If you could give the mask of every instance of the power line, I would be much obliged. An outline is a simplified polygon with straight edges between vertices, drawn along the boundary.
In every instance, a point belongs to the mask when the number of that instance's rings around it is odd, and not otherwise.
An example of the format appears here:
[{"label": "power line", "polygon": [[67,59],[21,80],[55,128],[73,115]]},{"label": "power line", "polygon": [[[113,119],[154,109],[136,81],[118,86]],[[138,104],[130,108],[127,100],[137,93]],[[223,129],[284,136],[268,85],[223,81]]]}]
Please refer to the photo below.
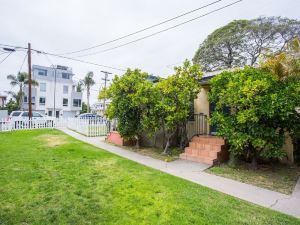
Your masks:
[{"label": "power line", "polygon": [[19,74],[21,72],[22,68],[27,57],[28,53],[26,53],[21,65],[21,66],[18,72]]},{"label": "power line", "polygon": [[79,55],[78,57],[82,57],[94,55],[101,53],[107,52],[112,50],[126,46],[137,42],[151,37],[159,34],[170,30],[186,24],[201,18],[216,12],[229,7],[243,1],[244,0],[239,0],[232,3],[226,5],[222,7],[216,9],[209,12],[193,18],[178,24],[165,29],[159,31],[134,40],[120,45],[99,51],[86,54],[83,55]]},{"label": "power line", "polygon": [[[43,51],[34,49],[30,49],[33,51],[40,54],[46,54],[52,56],[66,59],[79,62],[96,66],[107,68],[115,70],[124,72],[127,69],[120,68],[109,66],[104,65],[96,63],[83,60],[73,58],[59,55],[51,53],[50,53]],[[16,46],[4,44],[0,44],[2,46],[4,46],[16,48],[24,50],[27,50],[27,48],[25,47]]]},{"label": "power line", "polygon": [[222,1],[223,0],[218,0],[203,6],[197,8],[184,13],[179,15],[163,21],[158,23],[136,31],[120,37],[97,45],[82,49],[75,51],[58,54],[61,55],[67,55],[81,52],[86,51],[91,49],[96,48],[112,43],[126,38],[134,35],[145,31],[161,25],[177,19],[179,18],[187,15],[200,10],[204,8],[208,7]]},{"label": "power line", "polygon": [[1,64],[14,52],[10,52],[0,63]]}]

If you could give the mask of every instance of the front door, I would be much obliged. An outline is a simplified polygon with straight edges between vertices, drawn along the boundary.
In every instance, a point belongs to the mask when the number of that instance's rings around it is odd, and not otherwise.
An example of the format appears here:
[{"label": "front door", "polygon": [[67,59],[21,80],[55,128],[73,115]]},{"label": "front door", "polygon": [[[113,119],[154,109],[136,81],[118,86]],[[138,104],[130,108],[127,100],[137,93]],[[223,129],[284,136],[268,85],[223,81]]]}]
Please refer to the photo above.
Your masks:
[{"label": "front door", "polygon": [[52,117],[52,111],[48,111],[48,116],[51,117]]},{"label": "front door", "polygon": [[59,111],[56,111],[56,118],[59,118]]}]

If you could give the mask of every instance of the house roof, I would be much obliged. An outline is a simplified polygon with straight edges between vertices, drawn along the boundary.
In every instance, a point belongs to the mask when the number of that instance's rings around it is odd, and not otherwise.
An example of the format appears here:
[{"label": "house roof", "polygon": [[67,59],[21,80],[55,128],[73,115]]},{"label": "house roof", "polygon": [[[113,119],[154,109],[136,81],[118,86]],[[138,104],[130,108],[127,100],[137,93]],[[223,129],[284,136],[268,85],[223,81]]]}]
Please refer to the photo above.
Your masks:
[{"label": "house roof", "polygon": [[0,97],[3,98],[7,98],[7,95],[1,92],[0,93]]},{"label": "house roof", "polygon": [[229,71],[233,71],[239,69],[241,69],[237,67],[235,68],[231,68],[227,69],[219,70],[208,72],[204,72],[203,76],[200,82],[203,85],[207,85],[209,84],[209,80],[215,76],[222,73],[222,72]]}]

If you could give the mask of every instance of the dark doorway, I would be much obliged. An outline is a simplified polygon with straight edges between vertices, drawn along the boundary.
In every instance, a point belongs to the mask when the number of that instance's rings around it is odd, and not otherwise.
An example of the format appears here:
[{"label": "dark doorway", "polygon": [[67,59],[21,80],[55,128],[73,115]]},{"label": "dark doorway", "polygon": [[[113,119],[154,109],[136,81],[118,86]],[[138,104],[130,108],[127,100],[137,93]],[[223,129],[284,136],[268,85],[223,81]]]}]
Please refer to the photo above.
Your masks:
[{"label": "dark doorway", "polygon": [[48,116],[51,117],[52,117],[52,111],[48,111]]},{"label": "dark doorway", "polygon": [[56,118],[59,118],[59,111],[56,111]]},{"label": "dark doorway", "polygon": [[[210,102],[209,107],[209,116],[211,117],[213,112],[215,111],[216,104],[214,102]],[[217,130],[217,126],[215,125],[210,125],[210,135],[216,135]]]}]

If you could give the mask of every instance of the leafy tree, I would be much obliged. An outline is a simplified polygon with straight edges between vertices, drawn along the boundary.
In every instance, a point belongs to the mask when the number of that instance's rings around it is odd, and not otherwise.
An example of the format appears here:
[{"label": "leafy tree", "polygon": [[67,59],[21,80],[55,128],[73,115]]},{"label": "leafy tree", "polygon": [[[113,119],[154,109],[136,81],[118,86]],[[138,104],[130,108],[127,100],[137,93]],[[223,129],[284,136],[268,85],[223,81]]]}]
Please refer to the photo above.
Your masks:
[{"label": "leafy tree", "polygon": [[195,55],[193,59],[194,62],[200,64],[204,70],[209,71],[225,68],[239,67],[245,64],[246,60],[245,56],[242,53],[243,49],[243,39],[245,35],[245,26],[249,25],[249,21],[245,20],[235,20],[227,25],[216,30],[208,36],[204,42],[200,46]]},{"label": "leafy tree", "polygon": [[87,104],[84,102],[82,102],[82,108],[80,112],[81,114],[89,112],[87,110]]},{"label": "leafy tree", "polygon": [[12,111],[16,111],[17,110],[19,106],[17,102],[12,98],[6,103],[6,104],[4,108],[4,109],[8,110],[9,115]]},{"label": "leafy tree", "polygon": [[[10,80],[10,85],[14,87],[17,86],[19,87],[18,97],[19,109],[22,109],[23,101],[24,91],[24,87],[27,83],[28,85],[28,74],[25,72],[20,72],[16,75],[9,75],[8,74],[7,79]],[[34,80],[32,80],[32,84],[33,86],[37,86],[38,84],[38,82]]]},{"label": "leafy tree", "polygon": [[137,141],[137,147],[139,147],[140,137],[144,129],[142,122],[143,112],[147,106],[151,88],[152,84],[151,82],[147,80],[148,74],[137,69],[133,70],[128,69],[124,75],[120,77],[116,75],[111,85],[106,92],[107,93],[107,97],[111,99],[111,102],[106,112],[109,118],[112,119],[116,118],[118,121],[118,130],[122,137],[127,138],[135,138]]},{"label": "leafy tree", "polygon": [[90,89],[94,84],[95,86],[95,82],[93,78],[94,75],[93,72],[88,72],[84,78],[83,81],[83,83],[86,89],[87,93],[87,112],[90,112]]},{"label": "leafy tree", "polygon": [[157,102],[154,105],[153,113],[154,117],[153,121],[159,121],[163,129],[166,136],[166,145],[163,153],[167,153],[170,145],[170,140],[175,134],[178,129],[181,137],[181,145],[185,145],[186,139],[186,125],[188,118],[190,110],[190,104],[196,97],[199,92],[200,88],[200,81],[202,74],[200,70],[198,65],[192,65],[189,61],[185,61],[182,67],[175,67],[175,74],[170,76],[167,78],[160,81],[156,86],[158,93],[157,97],[155,98]]},{"label": "leafy tree", "polygon": [[[212,124],[218,125],[218,135],[227,137],[230,147],[231,158],[242,154],[246,151],[251,154],[253,168],[257,168],[257,155],[269,159],[276,159],[281,158],[286,154],[282,150],[282,146],[284,142],[284,134],[287,129],[292,133],[299,121],[299,116],[294,109],[300,103],[300,82],[283,84],[279,78],[266,70],[247,67],[245,69],[222,73],[211,80],[211,90],[209,96],[209,100],[216,103],[216,109],[211,118]],[[231,112],[226,114],[223,109],[230,106]]]},{"label": "leafy tree", "polygon": [[297,77],[297,75],[299,79],[300,73],[300,47],[299,40],[296,38],[286,44],[286,48],[281,52],[274,54],[265,55],[261,63],[260,64],[261,67],[269,71],[275,75],[278,76],[279,79],[283,80],[286,78]]},{"label": "leafy tree", "polygon": [[208,36],[204,42],[200,46],[193,59],[194,63],[198,63],[202,66],[204,71],[208,71],[236,67],[240,67],[246,65],[250,65],[252,66],[256,64],[261,56],[266,52],[275,52],[282,51],[291,40],[300,36],[300,21],[286,18],[276,17],[261,17],[251,20],[236,20],[218,29]]}]

